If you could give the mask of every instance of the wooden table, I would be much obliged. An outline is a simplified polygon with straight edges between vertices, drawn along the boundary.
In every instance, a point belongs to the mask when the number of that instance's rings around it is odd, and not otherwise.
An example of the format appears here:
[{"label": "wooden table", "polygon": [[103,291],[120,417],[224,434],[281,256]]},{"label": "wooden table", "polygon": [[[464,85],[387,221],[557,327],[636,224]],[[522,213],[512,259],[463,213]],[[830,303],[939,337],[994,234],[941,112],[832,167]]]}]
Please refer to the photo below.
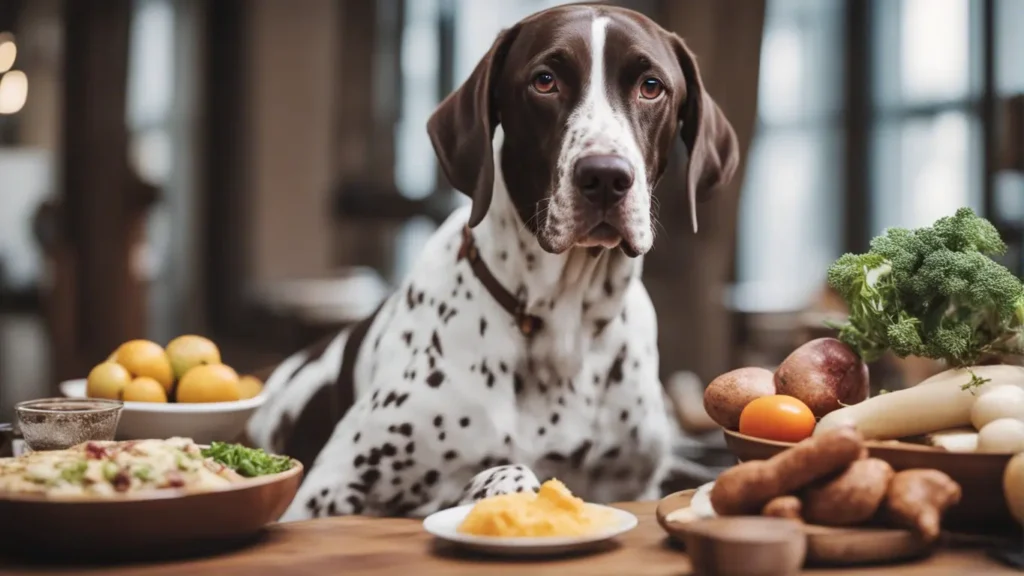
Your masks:
[{"label": "wooden table", "polygon": [[[353,574],[360,575],[424,574],[429,575],[475,576],[485,574],[541,576],[545,575],[684,576],[691,571],[686,555],[668,542],[654,516],[655,502],[619,505],[639,516],[640,525],[608,550],[581,557],[543,561],[514,561],[469,557],[447,546],[435,543],[415,520],[344,517],[270,526],[261,539],[243,548],[214,557],[168,563],[86,568],[81,567],[7,566],[0,559],[0,575],[27,574],[85,574],[159,576],[193,575],[198,576],[272,576]],[[920,562],[865,569],[810,570],[807,574],[930,576],[940,574],[1015,574],[1019,573],[987,558],[982,551],[944,551]],[[116,527],[111,526],[111,544],[117,545]]]}]

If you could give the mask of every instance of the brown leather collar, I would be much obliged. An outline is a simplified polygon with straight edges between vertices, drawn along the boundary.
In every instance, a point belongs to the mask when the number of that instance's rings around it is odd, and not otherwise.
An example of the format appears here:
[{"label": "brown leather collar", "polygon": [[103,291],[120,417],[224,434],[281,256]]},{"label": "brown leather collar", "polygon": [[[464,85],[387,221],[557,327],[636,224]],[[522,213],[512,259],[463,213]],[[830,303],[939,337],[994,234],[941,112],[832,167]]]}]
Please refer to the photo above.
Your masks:
[{"label": "brown leather collar", "polygon": [[458,253],[457,260],[467,259],[474,274],[489,293],[505,310],[515,318],[517,326],[524,336],[531,337],[543,328],[543,319],[526,313],[524,298],[518,297],[505,289],[494,276],[480,257],[470,228],[466,225],[463,229],[463,239]]}]

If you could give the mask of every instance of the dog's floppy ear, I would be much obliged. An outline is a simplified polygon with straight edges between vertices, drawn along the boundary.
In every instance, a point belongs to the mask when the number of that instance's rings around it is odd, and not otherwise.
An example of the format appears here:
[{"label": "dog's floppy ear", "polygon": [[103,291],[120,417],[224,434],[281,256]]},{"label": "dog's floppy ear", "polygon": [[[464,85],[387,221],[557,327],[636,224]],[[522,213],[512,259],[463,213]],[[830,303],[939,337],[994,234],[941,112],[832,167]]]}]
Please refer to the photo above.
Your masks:
[{"label": "dog's floppy ear", "polygon": [[684,175],[694,231],[698,230],[696,202],[707,200],[715,189],[729,182],[737,169],[739,161],[739,148],[734,130],[718,106],[706,91],[694,55],[677,35],[671,34],[670,39],[686,80],[687,96],[682,105],[679,116],[682,123],[681,136],[689,156],[688,163]]},{"label": "dog's floppy ear", "polygon": [[494,175],[492,139],[499,121],[494,86],[501,72],[508,49],[518,32],[518,27],[501,31],[488,53],[481,60],[464,84],[446,98],[428,120],[427,129],[442,170],[453,187],[470,196],[472,204],[469,226],[474,227],[481,222],[491,203]]}]

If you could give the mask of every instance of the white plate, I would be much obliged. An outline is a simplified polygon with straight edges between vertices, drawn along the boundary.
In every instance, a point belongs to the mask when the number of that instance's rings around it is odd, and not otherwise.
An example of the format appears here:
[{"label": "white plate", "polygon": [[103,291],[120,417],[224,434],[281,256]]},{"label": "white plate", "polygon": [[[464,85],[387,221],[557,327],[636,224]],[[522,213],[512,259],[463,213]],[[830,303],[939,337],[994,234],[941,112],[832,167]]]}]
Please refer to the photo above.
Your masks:
[{"label": "white plate", "polygon": [[[196,443],[205,444],[215,441],[236,441],[243,431],[250,416],[266,399],[266,395],[262,393],[254,398],[230,402],[200,403],[165,403],[125,402],[117,430],[117,438],[122,440],[160,438],[179,436],[192,438]],[[86,379],[63,381],[58,388],[64,396],[74,398],[86,398]]]},{"label": "white plate", "polygon": [[494,537],[470,535],[457,532],[459,527],[474,505],[470,504],[440,511],[429,516],[422,522],[427,532],[442,540],[454,543],[464,548],[489,554],[509,556],[532,556],[553,555],[585,551],[635,528],[638,523],[636,516],[620,509],[594,504],[586,504],[588,506],[609,511],[616,520],[612,526],[605,530],[584,536],[562,537]]}]

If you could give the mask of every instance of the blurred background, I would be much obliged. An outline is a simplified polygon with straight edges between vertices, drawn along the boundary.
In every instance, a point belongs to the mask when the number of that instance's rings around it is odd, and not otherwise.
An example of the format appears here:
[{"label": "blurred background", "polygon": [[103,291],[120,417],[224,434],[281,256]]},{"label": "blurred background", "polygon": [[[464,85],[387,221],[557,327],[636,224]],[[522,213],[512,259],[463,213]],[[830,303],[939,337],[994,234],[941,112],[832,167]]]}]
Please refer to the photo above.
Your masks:
[{"label": "blurred background", "polygon": [[[14,402],[55,393],[58,381],[80,377],[126,339],[145,337],[164,343],[182,332],[210,335],[221,345],[226,360],[242,370],[266,365],[373,310],[405,272],[434,228],[463,199],[439,174],[424,123],[438,101],[463,80],[503,26],[558,2],[540,0],[0,0],[0,421],[9,419]],[[745,152],[740,178],[701,209],[701,233],[692,235],[678,179],[669,176],[659,189],[665,230],[645,264],[645,281],[659,313],[663,377],[692,372],[705,382],[734,365],[778,362],[794,345],[820,332],[823,319],[843,312],[823,286],[825,268],[844,251],[860,251],[886,226],[924,226],[966,204],[994,221],[1011,247],[1005,263],[1020,275],[1024,257],[1024,0],[636,0],[615,2],[641,11],[684,37],[699,57],[707,86],[736,128]],[[904,378],[913,367],[894,365],[889,378]]]}]

